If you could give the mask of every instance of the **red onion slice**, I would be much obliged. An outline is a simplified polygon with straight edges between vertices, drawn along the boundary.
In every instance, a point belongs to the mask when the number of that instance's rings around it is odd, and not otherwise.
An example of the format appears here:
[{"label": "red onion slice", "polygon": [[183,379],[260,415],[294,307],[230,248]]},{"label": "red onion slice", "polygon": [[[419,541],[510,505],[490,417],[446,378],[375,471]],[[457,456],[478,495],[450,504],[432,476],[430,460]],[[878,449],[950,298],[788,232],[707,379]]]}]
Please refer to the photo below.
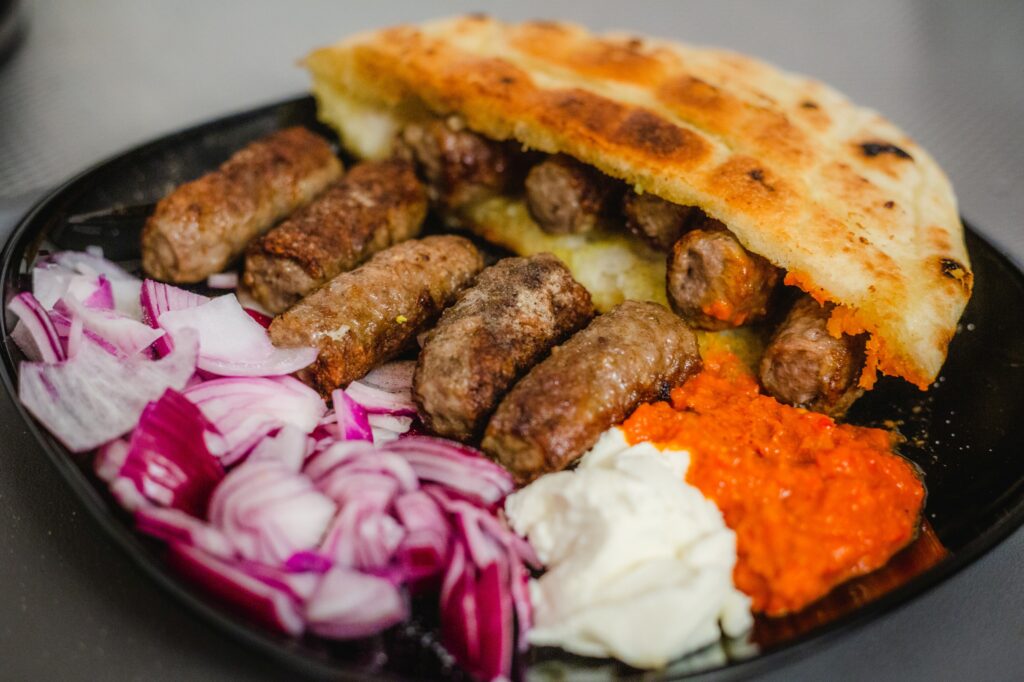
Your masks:
[{"label": "red onion slice", "polygon": [[360,380],[360,382],[392,393],[411,394],[416,362],[408,359],[408,361],[395,361],[386,363],[372,370]]},{"label": "red onion slice", "polygon": [[59,363],[22,363],[19,372],[19,398],[25,406],[47,429],[73,452],[87,451],[124,434],[133,428],[147,404],[160,397],[168,387],[179,391],[194,373],[198,345],[194,334],[184,333],[179,336],[179,348],[164,359],[154,361],[139,355],[123,359],[115,358],[86,337],[77,356]]},{"label": "red onion slice", "polygon": [[144,410],[130,440],[127,453],[118,475],[134,482],[139,492],[155,505],[180,509],[196,517],[204,518],[211,493],[224,476],[223,468],[205,447],[204,433],[213,427],[195,406],[178,393],[169,389],[156,401],[149,404]]},{"label": "red onion slice", "polygon": [[288,465],[279,461],[265,459],[258,461],[248,461],[231,471],[214,492],[210,504],[210,521],[228,536],[245,557],[272,565],[280,565],[297,552],[316,548],[335,514],[336,506],[332,500],[315,489],[308,478],[289,469]]},{"label": "red onion slice", "polygon": [[23,292],[13,297],[6,307],[19,318],[19,326],[27,332],[27,340],[31,342],[18,341],[19,337],[15,338],[23,352],[31,359],[49,363],[63,361],[66,356],[58,334],[47,312],[31,292]]},{"label": "red onion slice", "polygon": [[277,348],[271,343],[266,331],[244,311],[234,294],[226,294],[193,308],[164,312],[158,318],[158,325],[168,331],[173,339],[182,329],[191,328],[198,330],[200,342],[199,368],[210,373],[225,376],[277,376],[290,374],[309,365],[316,359],[318,350],[311,347]]},{"label": "red onion slice", "polygon": [[[147,279],[141,285],[139,297],[143,321],[151,327],[158,328],[157,320],[162,313],[170,311],[186,309],[198,306],[209,301],[208,297],[153,280]],[[165,335],[154,343],[154,350],[159,358],[171,351],[172,345],[169,335]]]},{"label": "red onion slice", "polygon": [[235,565],[217,558],[184,543],[174,543],[169,546],[168,564],[180,574],[201,587],[205,591],[256,622],[277,631],[296,636],[300,635],[306,627],[300,606],[290,593],[253,577]]},{"label": "red onion slice", "polygon": [[306,605],[305,615],[309,629],[322,636],[339,639],[352,639],[373,635],[406,619],[408,615],[408,607],[399,589],[386,579],[339,567],[335,567],[325,574],[318,588]]},{"label": "red onion slice", "polygon": [[341,438],[346,440],[373,441],[373,435],[366,410],[343,390],[337,389],[332,394],[332,402],[334,406],[335,415]]},{"label": "red onion slice", "polygon": [[426,436],[410,436],[387,444],[383,449],[402,456],[408,461],[419,478],[440,483],[464,494],[475,497],[487,504],[495,504],[511,491],[514,485],[510,475],[501,467],[488,459],[480,452],[455,442]]},{"label": "red onion slice", "polygon": [[168,543],[183,543],[217,557],[229,559],[236,555],[235,547],[226,536],[214,527],[179,509],[145,506],[138,509],[135,514],[136,527],[139,531]]},{"label": "red onion slice", "polygon": [[196,404],[207,418],[214,424],[224,440],[224,450],[216,453],[225,465],[233,464],[246,456],[261,439],[285,425],[291,426],[306,434],[313,432],[326,412],[326,405],[315,391],[292,377],[230,377],[213,379],[190,387],[183,392],[186,398]]},{"label": "red onion slice", "polygon": [[362,406],[368,413],[376,414],[416,416],[416,407],[410,396],[402,393],[394,393],[357,381],[352,381],[345,390],[346,394],[353,400]]},{"label": "red onion slice", "polygon": [[66,296],[55,304],[54,311],[74,321],[76,317],[81,319],[85,331],[90,332],[95,337],[101,338],[123,356],[132,356],[149,347],[166,333],[162,330],[153,328],[116,311],[90,308],[77,300],[72,296]]}]

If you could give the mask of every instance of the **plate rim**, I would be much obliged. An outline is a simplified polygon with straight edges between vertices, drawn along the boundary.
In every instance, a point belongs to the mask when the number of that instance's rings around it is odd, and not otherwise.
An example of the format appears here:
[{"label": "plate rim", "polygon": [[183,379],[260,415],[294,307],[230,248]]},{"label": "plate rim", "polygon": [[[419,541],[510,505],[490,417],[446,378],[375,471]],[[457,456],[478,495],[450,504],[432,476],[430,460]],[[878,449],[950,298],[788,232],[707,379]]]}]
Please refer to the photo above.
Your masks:
[{"label": "plate rim", "polygon": [[[0,380],[25,427],[81,503],[106,534],[151,580],[217,629],[238,642],[296,671],[319,678],[361,680],[367,671],[355,671],[340,661],[332,663],[288,648],[288,638],[275,636],[229,611],[174,575],[159,553],[149,550],[136,530],[123,518],[124,513],[113,507],[71,454],[31,415],[17,397],[17,364],[11,352],[5,300],[5,308],[0,315]],[[839,638],[904,607],[977,562],[1024,525],[1024,495],[1015,506],[964,547],[898,587],[836,619],[745,659],[734,660],[706,669],[662,677],[666,680],[684,680],[699,676],[744,675],[774,667],[811,655],[836,642]],[[310,94],[300,94],[214,117],[151,139],[100,159],[45,193],[21,216],[5,240],[0,257],[0,291],[6,297],[12,274],[17,274],[16,256],[21,243],[46,227],[46,214],[77,192],[80,184],[110,167],[215,127],[226,127],[292,107],[306,106],[314,102]],[[965,229],[1024,281],[1024,267],[960,215]],[[374,679],[405,680],[392,671],[374,670]],[[642,674],[658,671],[636,671]],[[1024,478],[1015,485],[1024,485]]]}]

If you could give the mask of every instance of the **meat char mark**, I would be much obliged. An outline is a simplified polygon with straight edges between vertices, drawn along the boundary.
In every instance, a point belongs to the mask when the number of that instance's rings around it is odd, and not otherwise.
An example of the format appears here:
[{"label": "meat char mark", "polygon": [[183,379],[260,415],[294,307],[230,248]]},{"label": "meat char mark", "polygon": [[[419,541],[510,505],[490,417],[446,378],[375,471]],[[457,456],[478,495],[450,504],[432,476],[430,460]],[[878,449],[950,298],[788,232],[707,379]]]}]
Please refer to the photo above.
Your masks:
[{"label": "meat char mark", "polygon": [[469,240],[452,234],[405,241],[380,252],[354,270],[342,273],[274,319],[269,330],[273,344],[283,347],[312,345],[319,349],[318,359],[313,365],[299,373],[299,377],[326,396],[333,390],[360,378],[377,365],[390,359],[411,345],[417,336],[432,325],[444,308],[452,303],[459,291],[470,283],[483,266],[482,256]]},{"label": "meat char mark", "polygon": [[856,384],[864,364],[864,350],[865,340],[863,335],[834,337],[828,333],[827,324],[833,308],[832,304],[820,305],[811,296],[802,295],[776,330],[765,351],[759,367],[759,378],[766,391],[779,401],[835,416],[841,416],[863,392]]},{"label": "meat char mark", "polygon": [[341,175],[342,167],[326,140],[301,127],[294,127],[278,131],[247,146],[233,155],[215,171],[180,186],[158,203],[142,234],[142,263],[144,271],[152,278],[177,283],[194,283],[222,270],[241,254],[249,241],[268,229],[279,220],[310,201]]},{"label": "meat char mark", "polygon": [[547,472],[564,469],[590,448],[604,431],[622,420],[641,403],[659,398],[700,370],[701,364],[696,335],[680,318],[656,303],[627,301],[593,321],[526,374],[502,400],[486,428],[481,448],[509,470],[519,483],[526,483]]},{"label": "meat char mark", "polygon": [[244,281],[255,298],[269,311],[278,314],[339,273],[352,269],[374,254],[394,244],[416,236],[420,231],[427,209],[426,190],[417,178],[412,163],[394,159],[357,164],[343,178],[310,204],[250,244],[247,250]]},{"label": "meat char mark", "polygon": [[425,425],[436,434],[462,441],[477,440],[499,401],[514,382],[558,344],[589,322],[594,313],[589,292],[573,279],[567,268],[552,254],[541,254],[526,258],[505,258],[482,272],[472,287],[463,291],[454,305],[445,310],[437,326],[427,335],[418,359],[413,385],[413,392]]},{"label": "meat char mark", "polygon": [[692,325],[704,330],[720,330],[736,327],[760,320],[766,316],[777,284],[780,278],[780,271],[762,257],[747,251],[719,221],[707,220],[702,227],[687,233],[676,242],[668,259],[667,276],[667,295],[672,308]]}]

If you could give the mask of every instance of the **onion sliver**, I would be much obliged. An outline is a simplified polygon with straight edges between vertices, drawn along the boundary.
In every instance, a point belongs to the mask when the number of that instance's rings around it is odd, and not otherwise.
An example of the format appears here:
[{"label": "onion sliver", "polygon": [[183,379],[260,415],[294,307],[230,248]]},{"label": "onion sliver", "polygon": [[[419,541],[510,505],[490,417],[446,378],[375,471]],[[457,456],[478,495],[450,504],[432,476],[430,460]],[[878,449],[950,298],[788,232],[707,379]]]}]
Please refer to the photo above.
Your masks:
[{"label": "onion sliver", "polygon": [[335,415],[341,438],[347,440],[373,441],[373,436],[369,420],[365,408],[348,395],[345,391],[339,389],[332,392],[332,402],[334,406]]},{"label": "onion sliver", "polygon": [[216,453],[224,464],[229,465],[243,458],[262,438],[283,426],[291,425],[305,434],[313,432],[326,412],[326,405],[315,391],[292,377],[231,377],[209,380],[190,387],[184,391],[184,396],[197,405],[206,417],[214,424],[224,441],[224,450]]},{"label": "onion sliver", "polygon": [[399,454],[407,460],[419,478],[443,484],[466,495],[472,496],[487,504],[497,503],[514,488],[514,484],[509,473],[474,449],[448,440],[424,436],[410,436],[387,444],[384,449],[389,452]]},{"label": "onion sliver", "polygon": [[226,294],[192,308],[164,312],[158,318],[158,324],[175,338],[182,329],[191,328],[198,330],[200,349],[198,363],[200,369],[222,376],[277,376],[290,374],[307,366],[316,359],[318,350],[311,347],[277,348],[272,344],[266,330],[242,309],[234,294]]},{"label": "onion sliver", "polygon": [[334,502],[317,490],[306,476],[292,471],[285,462],[264,459],[259,461],[247,461],[230,472],[211,497],[209,520],[227,535],[245,557],[272,565],[280,565],[297,552],[314,549],[318,546],[336,510]]},{"label": "onion sliver", "polygon": [[309,600],[306,606],[305,616],[310,630],[323,636],[341,639],[349,639],[363,637],[377,633],[404,620],[408,615],[406,602],[397,587],[386,579],[343,568],[333,568],[325,574],[317,590]]},{"label": "onion sliver", "polygon": [[69,295],[57,301],[53,310],[73,321],[77,318],[81,319],[84,331],[89,332],[116,349],[119,354],[126,356],[132,356],[149,347],[166,333],[161,329],[155,329],[114,310],[98,309],[90,308]]},{"label": "onion sliver", "polygon": [[24,327],[32,344],[23,346],[19,343],[24,353],[32,359],[48,363],[58,362],[66,358],[63,346],[51,320],[47,312],[33,294],[28,292],[23,292],[12,298],[6,307],[20,319],[19,327]]},{"label": "onion sliver", "polygon": [[136,527],[142,532],[169,543],[184,543],[218,557],[229,559],[236,554],[234,546],[226,536],[214,527],[179,509],[150,506],[143,506],[137,510],[135,515]]},{"label": "onion sliver", "polygon": [[163,359],[155,361],[140,355],[129,358],[115,358],[86,336],[76,357],[55,364],[39,363],[22,363],[19,374],[19,398],[28,410],[55,436],[73,452],[87,451],[122,435],[135,427],[146,404],[160,397],[168,387],[179,391],[194,373],[198,346],[194,332],[179,333],[178,346],[173,353]]},{"label": "onion sliver", "polygon": [[378,414],[416,416],[416,407],[410,395],[403,393],[395,393],[357,381],[352,381],[345,390],[346,394],[353,400],[361,405],[368,413]]},{"label": "onion sliver", "polygon": [[185,543],[174,543],[169,546],[168,562],[174,570],[197,584],[207,592],[255,621],[278,631],[295,636],[303,632],[305,624],[300,606],[291,594],[266,582],[253,577],[236,565],[215,557]]},{"label": "onion sliver", "polygon": [[[158,328],[157,321],[161,314],[169,311],[186,309],[198,306],[209,301],[208,297],[163,283],[148,279],[142,283],[139,295],[143,321],[151,327]],[[154,348],[159,358],[171,351],[172,345],[169,336],[165,335],[154,343]]]},{"label": "onion sliver", "polygon": [[118,475],[133,481],[138,491],[151,502],[159,506],[177,508],[199,518],[204,518],[211,493],[224,476],[223,468],[206,447],[205,434],[212,426],[195,406],[178,393],[169,389],[158,400],[146,406],[135,429],[132,433],[125,459]]}]

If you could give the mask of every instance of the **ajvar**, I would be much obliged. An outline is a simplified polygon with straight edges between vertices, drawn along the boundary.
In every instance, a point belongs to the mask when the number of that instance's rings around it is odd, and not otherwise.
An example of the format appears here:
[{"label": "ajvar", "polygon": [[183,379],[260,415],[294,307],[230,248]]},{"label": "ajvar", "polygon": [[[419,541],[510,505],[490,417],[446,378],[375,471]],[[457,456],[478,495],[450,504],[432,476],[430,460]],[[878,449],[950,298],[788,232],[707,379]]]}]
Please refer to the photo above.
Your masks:
[{"label": "ajvar", "polygon": [[751,596],[754,610],[775,616],[799,610],[848,579],[876,570],[915,537],[926,492],[915,467],[893,451],[895,437],[887,431],[836,423],[827,416],[782,404],[760,393],[756,380],[734,355],[719,352],[705,358],[705,370],[671,393],[671,404],[663,402],[642,405],[622,426],[629,442],[650,441],[661,447],[690,451],[691,461],[686,478],[719,506],[727,525],[737,533],[738,558],[733,577],[738,588]]}]

